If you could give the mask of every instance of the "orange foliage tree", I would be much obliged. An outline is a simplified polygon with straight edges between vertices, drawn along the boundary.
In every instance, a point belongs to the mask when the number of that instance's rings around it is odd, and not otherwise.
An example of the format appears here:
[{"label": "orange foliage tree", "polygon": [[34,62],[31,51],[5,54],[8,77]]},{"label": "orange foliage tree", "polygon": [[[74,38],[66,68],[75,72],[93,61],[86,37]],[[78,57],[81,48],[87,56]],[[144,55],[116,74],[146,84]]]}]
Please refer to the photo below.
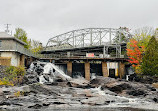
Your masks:
[{"label": "orange foliage tree", "polygon": [[144,46],[139,46],[138,41],[134,40],[136,39],[131,39],[129,43],[128,44],[128,48],[126,49],[127,51],[127,56],[129,57],[129,61],[128,59],[129,63],[131,63],[134,68],[135,68],[139,67],[142,61],[142,59],[143,53],[145,49]]}]

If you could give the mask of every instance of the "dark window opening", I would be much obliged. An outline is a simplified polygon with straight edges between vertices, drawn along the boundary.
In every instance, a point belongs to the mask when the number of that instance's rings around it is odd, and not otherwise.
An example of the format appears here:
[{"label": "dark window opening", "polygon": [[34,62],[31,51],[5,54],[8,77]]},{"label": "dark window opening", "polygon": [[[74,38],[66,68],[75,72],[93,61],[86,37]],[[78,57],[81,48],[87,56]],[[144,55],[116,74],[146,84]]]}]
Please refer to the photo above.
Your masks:
[{"label": "dark window opening", "polygon": [[115,78],[115,69],[109,69],[109,77],[114,78]]}]

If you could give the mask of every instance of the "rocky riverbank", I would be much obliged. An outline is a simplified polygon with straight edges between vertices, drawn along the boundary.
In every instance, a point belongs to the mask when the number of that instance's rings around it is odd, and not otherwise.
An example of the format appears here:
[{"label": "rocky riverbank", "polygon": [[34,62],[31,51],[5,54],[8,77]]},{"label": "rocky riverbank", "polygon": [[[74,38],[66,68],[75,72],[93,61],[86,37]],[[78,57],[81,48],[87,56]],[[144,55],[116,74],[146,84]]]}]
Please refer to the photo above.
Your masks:
[{"label": "rocky riverbank", "polygon": [[10,87],[1,86],[0,91],[0,108],[2,111],[9,110],[30,111],[39,110],[44,111],[48,111],[53,109],[58,111],[61,110],[80,110],[85,111],[89,110],[94,111],[96,109],[99,111],[117,111],[115,110],[123,111],[127,109],[132,109],[129,111],[143,111],[138,109],[154,110],[158,110],[158,89],[154,87],[150,84],[145,84],[137,82],[129,82],[123,80],[110,78],[106,77],[98,77],[90,81],[91,82],[87,81],[83,78],[73,79],[70,81],[65,81],[58,79],[53,83],[41,84],[36,82],[38,81],[33,80],[34,77],[26,80],[28,84],[24,84],[20,86],[16,86]]}]

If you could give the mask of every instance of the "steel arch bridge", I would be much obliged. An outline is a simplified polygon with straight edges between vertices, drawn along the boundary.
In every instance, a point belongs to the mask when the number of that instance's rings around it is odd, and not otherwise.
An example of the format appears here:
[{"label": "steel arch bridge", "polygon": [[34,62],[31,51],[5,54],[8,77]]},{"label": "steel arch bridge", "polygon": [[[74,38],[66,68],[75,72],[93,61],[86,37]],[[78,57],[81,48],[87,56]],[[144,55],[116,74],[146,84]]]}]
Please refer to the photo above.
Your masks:
[{"label": "steel arch bridge", "polygon": [[[63,49],[77,48],[84,47],[98,46],[103,45],[109,45],[116,44],[116,45],[127,42],[131,35],[128,31],[127,29],[123,28],[117,28],[119,29],[111,28],[86,28],[84,29],[80,29],[67,32],[56,36],[49,39],[46,45],[45,50],[46,51],[56,50]],[[122,35],[124,35],[126,39],[122,40]]]}]

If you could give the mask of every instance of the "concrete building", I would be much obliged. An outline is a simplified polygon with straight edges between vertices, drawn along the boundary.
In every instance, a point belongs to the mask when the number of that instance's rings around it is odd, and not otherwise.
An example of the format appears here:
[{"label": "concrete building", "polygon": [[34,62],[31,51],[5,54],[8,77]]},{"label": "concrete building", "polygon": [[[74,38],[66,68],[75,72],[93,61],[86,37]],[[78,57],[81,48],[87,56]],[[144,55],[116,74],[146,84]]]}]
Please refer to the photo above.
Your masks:
[{"label": "concrete building", "polygon": [[25,45],[27,44],[22,41],[10,35],[5,32],[0,32],[0,65],[11,66],[9,65],[16,66],[20,66],[18,65],[24,66],[25,64],[25,60],[27,56],[31,57],[34,55],[31,52],[24,48],[24,44]]}]

